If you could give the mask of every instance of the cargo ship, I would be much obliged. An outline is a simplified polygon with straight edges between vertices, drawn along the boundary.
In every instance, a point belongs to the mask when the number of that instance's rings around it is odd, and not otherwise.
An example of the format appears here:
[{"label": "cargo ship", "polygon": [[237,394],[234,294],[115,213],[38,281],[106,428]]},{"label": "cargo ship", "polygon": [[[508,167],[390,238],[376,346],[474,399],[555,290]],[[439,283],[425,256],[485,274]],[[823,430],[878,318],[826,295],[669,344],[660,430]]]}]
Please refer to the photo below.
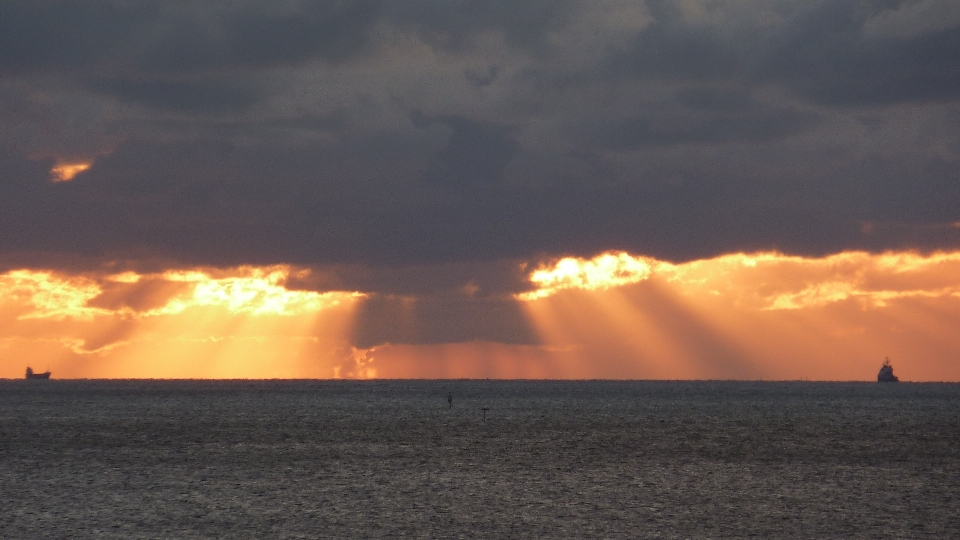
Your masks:
[{"label": "cargo ship", "polygon": [[26,379],[49,379],[51,375],[51,371],[47,371],[42,373],[35,373],[31,367],[26,367]]}]

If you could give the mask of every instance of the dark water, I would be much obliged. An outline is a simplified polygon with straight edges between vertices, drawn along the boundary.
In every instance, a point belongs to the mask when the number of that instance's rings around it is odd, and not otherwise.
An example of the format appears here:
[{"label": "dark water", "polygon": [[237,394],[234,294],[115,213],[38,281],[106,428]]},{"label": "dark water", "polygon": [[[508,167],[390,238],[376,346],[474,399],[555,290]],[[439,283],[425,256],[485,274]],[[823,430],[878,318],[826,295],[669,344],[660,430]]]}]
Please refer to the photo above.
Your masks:
[{"label": "dark water", "polygon": [[319,537],[662,538],[960,538],[960,384],[668,382],[496,382],[492,381],[278,382],[0,381],[0,538],[315,538]]}]

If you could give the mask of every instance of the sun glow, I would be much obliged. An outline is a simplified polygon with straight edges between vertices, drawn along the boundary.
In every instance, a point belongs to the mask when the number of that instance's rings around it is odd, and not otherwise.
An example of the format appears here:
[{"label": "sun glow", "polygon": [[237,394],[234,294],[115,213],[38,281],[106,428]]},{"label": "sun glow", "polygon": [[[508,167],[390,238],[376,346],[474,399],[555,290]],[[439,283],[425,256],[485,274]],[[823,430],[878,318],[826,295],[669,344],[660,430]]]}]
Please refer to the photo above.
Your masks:
[{"label": "sun glow", "polygon": [[68,318],[83,320],[90,320],[96,315],[105,312],[100,309],[88,306],[88,302],[99,295],[101,291],[99,287],[94,281],[81,277],[62,277],[46,271],[15,270],[0,276],[0,295],[9,302],[31,305],[31,310],[18,314],[18,319],[46,319],[61,320]]},{"label": "sun glow", "polygon": [[529,300],[546,297],[565,289],[578,289],[591,290],[617,287],[641,281],[649,276],[653,268],[650,259],[632,256],[623,252],[602,254],[589,260],[568,257],[559,260],[551,267],[541,267],[531,274],[530,281],[537,286],[536,290],[519,295],[520,300]]},{"label": "sun glow", "polygon": [[210,377],[221,378],[330,377],[334,365],[350,354],[348,342],[354,306],[363,295],[353,292],[332,291],[324,292],[290,290],[284,287],[291,268],[278,266],[214,270],[169,271],[157,274],[65,275],[49,271],[17,270],[0,275],[0,317],[4,322],[4,333],[0,335],[0,376],[19,376],[24,363],[44,359],[59,377],[120,377],[153,378]]},{"label": "sun glow", "polygon": [[[153,273],[69,273],[23,268],[0,274],[0,377],[21,377],[25,366],[54,371],[54,378],[584,378],[869,380],[889,355],[901,380],[960,380],[960,252],[926,254],[845,252],[817,259],[773,253],[733,254],[678,264],[616,251],[589,259],[563,258],[529,272],[531,290],[513,297],[522,312],[451,307],[455,312],[421,309],[421,297],[406,298],[398,311],[363,319],[356,308],[369,296],[358,292],[295,290],[289,283],[306,283],[304,271],[284,266],[179,269]],[[385,328],[399,342],[360,347],[355,341],[359,324]],[[414,344],[425,327],[471,338],[469,342]],[[506,344],[483,339],[483,328],[493,329],[516,340]],[[479,288],[462,296],[464,302],[482,302]],[[419,320],[431,313],[447,320]],[[523,332],[500,332],[522,324]]]},{"label": "sun glow", "polygon": [[545,279],[541,276],[585,276],[596,272],[612,254],[603,254],[594,259],[564,259],[530,274],[535,291],[517,296],[545,344],[566,348],[593,376],[633,378],[733,378],[862,380],[871,378],[885,355],[899,360],[898,369],[907,380],[960,380],[960,338],[955,330],[960,322],[960,252],[930,254],[845,252],[822,258],[805,258],[774,253],[734,254],[679,265],[621,253],[615,255],[620,266],[650,269],[632,274],[643,279],[626,279],[616,286],[606,285],[610,281],[583,279]]},{"label": "sun glow", "polygon": [[234,314],[267,315],[296,315],[314,312],[338,305],[344,298],[362,296],[357,293],[323,293],[287,290],[283,285],[289,274],[289,267],[258,268],[244,267],[237,271],[241,275],[219,278],[213,278],[202,272],[167,272],[162,275],[167,281],[186,283],[192,285],[192,293],[186,298],[175,299],[160,310],[167,313],[176,313],[192,306],[220,306]]}]

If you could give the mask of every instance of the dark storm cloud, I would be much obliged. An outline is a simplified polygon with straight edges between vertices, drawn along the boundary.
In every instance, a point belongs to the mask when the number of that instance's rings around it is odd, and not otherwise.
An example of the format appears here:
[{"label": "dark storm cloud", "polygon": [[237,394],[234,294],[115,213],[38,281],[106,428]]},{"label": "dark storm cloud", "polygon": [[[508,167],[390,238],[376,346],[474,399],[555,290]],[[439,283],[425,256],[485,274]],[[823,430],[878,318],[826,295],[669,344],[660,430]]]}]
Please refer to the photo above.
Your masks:
[{"label": "dark storm cloud", "polygon": [[155,108],[190,112],[198,114],[232,112],[241,112],[254,104],[261,97],[254,87],[237,83],[231,80],[193,80],[171,81],[166,80],[148,81],[108,80],[95,82],[93,86],[99,90],[112,94],[121,99],[132,101]]},{"label": "dark storm cloud", "polygon": [[467,69],[464,75],[467,80],[480,88],[486,87],[494,82],[499,74],[500,68],[494,65],[495,66],[489,66],[484,70],[477,70]]},{"label": "dark storm cloud", "polygon": [[[688,258],[711,252],[718,245],[747,250],[776,248],[801,252],[826,252],[885,240],[881,232],[858,240],[860,222],[873,219],[903,221],[953,219],[960,194],[950,183],[955,176],[948,164],[929,165],[921,182],[907,176],[913,164],[859,164],[854,170],[868,175],[860,189],[820,184],[759,187],[746,179],[732,180],[715,173],[671,185],[634,186],[572,183],[519,187],[481,185],[452,194],[443,186],[421,183],[422,196],[378,196],[379,184],[359,185],[324,177],[341,164],[311,150],[272,149],[198,145],[157,147],[143,143],[127,143],[71,183],[50,184],[43,164],[20,159],[17,181],[4,182],[4,211],[0,221],[5,251],[28,251],[39,246],[79,256],[98,257],[135,254],[190,264],[236,265],[285,262],[312,266],[345,262],[375,266],[393,266],[507,259],[528,260],[542,252],[592,254],[599,246]],[[346,282],[361,289],[401,293],[451,287],[426,271],[408,277],[421,285],[417,291],[404,291],[385,274],[364,283]],[[461,272],[456,282],[463,286],[473,277]],[[333,155],[350,153],[345,146]],[[828,204],[819,197],[835,197]],[[502,274],[497,280],[516,279]],[[265,177],[284,181],[263,182]]]},{"label": "dark storm cloud", "polygon": [[719,112],[733,112],[748,111],[757,104],[747,91],[740,89],[727,89],[708,87],[694,87],[681,90],[677,92],[677,101],[683,105],[692,109]]},{"label": "dark storm cloud", "polygon": [[659,119],[646,117],[629,119],[605,126],[598,142],[603,148],[619,151],[634,149],[641,146],[652,146],[685,144],[715,144],[736,142],[763,143],[791,136],[798,133],[816,121],[810,116],[787,110],[755,111],[738,114],[721,114],[687,120],[676,118]]},{"label": "dark storm cloud", "polygon": [[140,9],[124,9],[120,4],[112,2],[96,2],[42,1],[10,1],[0,4],[0,67],[0,73],[9,74],[62,70],[73,72],[94,68],[101,63],[115,61],[115,55],[129,49],[149,26],[149,20],[158,15],[157,5],[144,4]]},{"label": "dark storm cloud", "polygon": [[742,25],[742,21],[728,21],[714,25],[692,20],[683,13],[683,3],[657,0],[647,2],[654,20],[626,47],[611,54],[602,65],[611,77],[653,77],[695,82],[735,80],[757,84],[779,84],[819,103],[850,106],[935,100],[956,100],[960,95],[960,68],[952,59],[960,47],[960,27],[936,27],[913,36],[885,35],[870,31],[871,21],[900,7],[909,6],[910,2],[877,2],[871,4],[835,1],[773,3],[776,7],[771,14],[782,19],[772,27]]},{"label": "dark storm cloud", "polygon": [[686,79],[697,81],[733,76],[744,68],[744,57],[737,49],[740,44],[724,37],[718,28],[690,23],[683,15],[681,3],[669,1],[655,0],[646,3],[652,14],[652,22],[633,39],[629,46],[610,55],[605,68],[613,71],[619,76],[652,76]]},{"label": "dark storm cloud", "polygon": [[386,343],[439,344],[476,341],[488,341],[515,344],[538,344],[535,333],[516,302],[509,299],[476,299],[460,297],[429,297],[422,299],[377,296],[362,303],[357,316],[354,343],[359,347],[369,347]]},{"label": "dark storm cloud", "polygon": [[509,0],[451,0],[445,1],[425,0],[415,0],[406,2],[396,2],[384,6],[391,21],[402,26],[414,29],[420,37],[433,46],[458,51],[467,51],[479,34],[492,31],[501,34],[509,43],[526,49],[546,52],[549,46],[546,42],[548,32],[569,21],[574,2],[567,0],[527,0],[520,2]]},{"label": "dark storm cloud", "polygon": [[349,265],[327,264],[306,273],[293,273],[286,282],[286,288],[301,290],[345,290],[376,291],[385,297],[394,298],[416,298],[436,293],[447,298],[461,297],[480,300],[501,299],[529,289],[526,275],[529,270],[529,264],[505,260],[422,265],[408,265],[400,267],[380,267],[372,265]]},{"label": "dark storm cloud", "polygon": [[[914,36],[896,36],[870,35],[869,28],[870,16],[876,17],[877,13],[864,10],[862,5],[850,2],[825,2],[798,18],[790,31],[779,37],[780,43],[770,42],[773,46],[758,73],[760,77],[781,78],[788,81],[801,93],[821,103],[852,106],[937,100],[956,100],[960,95],[960,67],[952,59],[960,47],[960,27],[937,29]],[[895,5],[910,6],[905,1]]]},{"label": "dark storm cloud", "polygon": [[160,110],[205,115],[242,112],[270,94],[259,79],[271,69],[316,61],[341,63],[361,52],[369,39],[368,32],[379,11],[379,1],[323,2],[297,2],[293,4],[190,2],[46,1],[0,2],[0,73],[8,77],[66,77],[96,93]]},{"label": "dark storm cloud", "polygon": [[414,116],[414,123],[421,127],[427,127],[433,120],[448,127],[451,131],[449,139],[443,148],[435,154],[425,177],[427,181],[459,189],[470,189],[479,185],[495,183],[500,180],[504,168],[518,151],[518,145],[512,136],[510,126],[492,125],[473,121],[467,118],[457,117],[443,117],[435,119],[424,118],[419,114]]},{"label": "dark storm cloud", "polygon": [[136,312],[142,312],[163,307],[174,297],[181,294],[190,292],[190,284],[181,282],[173,282],[157,277],[146,277],[135,283],[122,283],[106,281],[99,283],[102,293],[88,302],[87,306],[112,310],[128,308]]},{"label": "dark storm cloud", "polygon": [[74,1],[70,0],[14,0],[0,3],[0,72],[11,73],[51,72],[140,73],[183,73],[306,62],[311,59],[342,60],[359,50],[367,40],[367,32],[378,11],[379,2],[368,0],[283,3],[236,3],[164,1],[124,2],[109,0]]},{"label": "dark storm cloud", "polygon": [[[45,260],[58,253],[67,261],[135,261],[185,266],[287,263],[310,267],[326,279],[299,285],[310,288],[340,287],[372,292],[388,312],[397,297],[430,298],[423,313],[440,313],[461,298],[463,317],[494,321],[503,307],[492,300],[524,289],[522,264],[567,254],[589,255],[615,248],[677,261],[739,250],[778,249],[807,255],[848,249],[949,248],[960,246],[960,167],[959,15],[948,1],[862,3],[841,1],[755,0],[750,2],[654,1],[435,1],[132,2],[104,1],[0,2],[0,254],[5,261]],[[68,183],[50,183],[50,167],[64,160],[89,160],[93,166]],[[475,339],[448,329],[418,334],[422,340]],[[382,318],[371,303],[369,320]]]}]

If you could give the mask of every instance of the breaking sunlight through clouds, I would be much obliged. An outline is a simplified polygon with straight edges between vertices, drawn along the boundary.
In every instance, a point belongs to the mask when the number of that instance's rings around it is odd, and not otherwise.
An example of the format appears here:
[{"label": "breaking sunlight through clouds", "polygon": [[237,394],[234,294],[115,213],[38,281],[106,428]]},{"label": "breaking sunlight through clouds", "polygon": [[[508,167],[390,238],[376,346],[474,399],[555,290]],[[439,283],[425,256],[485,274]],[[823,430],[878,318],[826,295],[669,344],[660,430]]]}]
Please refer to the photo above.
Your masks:
[{"label": "breaking sunlight through clouds", "polygon": [[589,260],[580,259],[569,257],[561,259],[554,264],[552,268],[539,268],[530,275],[530,281],[537,286],[536,290],[518,295],[520,299],[525,300],[546,297],[565,289],[582,289],[587,290],[604,289],[636,283],[648,277],[652,268],[650,259],[635,257],[623,252],[617,253],[605,253]]},{"label": "breaking sunlight through clouds", "polygon": [[[529,322],[538,343],[502,343],[483,337],[451,343],[386,342],[364,347],[356,345],[357,325],[404,325],[415,337],[426,296],[409,296],[400,319],[357,320],[360,304],[383,294],[375,291],[316,291],[287,288],[294,270],[287,266],[176,270],[154,273],[68,274],[40,269],[18,269],[0,275],[0,377],[20,377],[27,364],[39,370],[52,369],[55,378],[472,378],[767,379],[872,380],[884,357],[891,357],[902,380],[960,380],[960,251],[929,254],[847,252],[816,258],[770,253],[732,254],[680,264],[619,252],[607,252],[590,259],[563,257],[529,272],[531,289],[512,298]],[[477,310],[475,317],[456,320],[463,327],[496,327]],[[466,294],[461,302],[480,301]]]},{"label": "breaking sunlight through clouds", "polygon": [[[533,276],[576,276],[556,288],[557,279],[531,280],[542,288],[520,296],[527,313],[545,344],[566,350],[567,365],[576,365],[578,377],[697,379],[781,379],[870,380],[885,355],[894,358],[900,372],[909,380],[960,380],[960,341],[955,330],[960,322],[960,252],[931,254],[847,252],[820,258],[806,258],[773,253],[739,254],[676,264],[620,253],[604,254],[590,260],[568,258],[534,272]],[[618,269],[598,273],[598,269],[645,268],[626,280]]]},{"label": "breaking sunlight through clouds", "polygon": [[262,268],[246,267],[211,272],[199,270],[140,275],[131,272],[101,276],[70,276],[47,271],[17,270],[0,275],[0,315],[4,320],[0,341],[1,377],[15,377],[28,364],[53,369],[59,377],[106,378],[233,378],[328,377],[336,364],[349,354],[348,341],[352,310],[362,294],[351,292],[321,292],[287,290],[284,284],[291,270],[286,266]]}]

